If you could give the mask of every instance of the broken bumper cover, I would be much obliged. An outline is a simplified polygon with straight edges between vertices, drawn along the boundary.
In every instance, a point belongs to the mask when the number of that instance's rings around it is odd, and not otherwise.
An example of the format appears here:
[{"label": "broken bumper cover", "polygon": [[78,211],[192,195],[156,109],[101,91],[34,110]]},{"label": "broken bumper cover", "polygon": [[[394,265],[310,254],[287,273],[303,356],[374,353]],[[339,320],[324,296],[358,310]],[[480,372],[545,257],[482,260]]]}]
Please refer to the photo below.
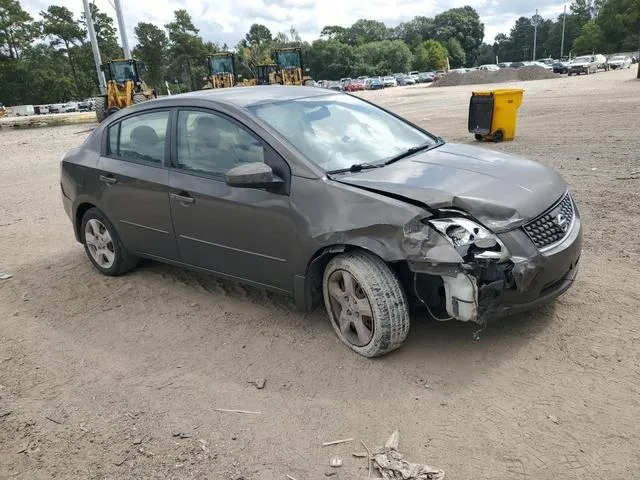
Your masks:
[{"label": "broken bumper cover", "polygon": [[548,303],[569,289],[577,276],[582,246],[582,228],[580,219],[576,210],[576,218],[571,231],[563,241],[550,250],[541,253],[536,250],[524,232],[520,229],[500,235],[502,239],[520,261],[516,265],[513,272],[516,282],[516,288],[506,288],[499,282],[481,287],[479,294],[479,317],[482,322],[492,318],[523,312]]}]

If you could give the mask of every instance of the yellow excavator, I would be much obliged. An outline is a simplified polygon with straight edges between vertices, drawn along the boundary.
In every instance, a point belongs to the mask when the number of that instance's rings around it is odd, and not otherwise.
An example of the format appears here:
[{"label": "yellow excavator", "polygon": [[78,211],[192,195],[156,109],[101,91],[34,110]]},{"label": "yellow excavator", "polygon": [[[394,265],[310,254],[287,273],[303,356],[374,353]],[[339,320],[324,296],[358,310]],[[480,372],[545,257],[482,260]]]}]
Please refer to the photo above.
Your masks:
[{"label": "yellow excavator", "polygon": [[289,48],[276,49],[274,53],[277,69],[275,75],[275,83],[283,85],[314,85],[313,79],[306,75],[302,60],[301,47],[291,47]]},{"label": "yellow excavator", "polygon": [[110,60],[101,66],[107,79],[107,85],[106,94],[96,98],[95,103],[95,108],[97,120],[101,122],[110,115],[128,106],[146,101],[156,97],[156,92],[148,87],[145,82],[141,79],[140,72],[145,70],[144,63],[131,59]]},{"label": "yellow excavator", "polygon": [[235,57],[233,53],[229,52],[220,52],[208,56],[207,59],[208,67],[209,71],[208,82],[205,88],[229,88],[237,85],[237,75],[235,65]]}]

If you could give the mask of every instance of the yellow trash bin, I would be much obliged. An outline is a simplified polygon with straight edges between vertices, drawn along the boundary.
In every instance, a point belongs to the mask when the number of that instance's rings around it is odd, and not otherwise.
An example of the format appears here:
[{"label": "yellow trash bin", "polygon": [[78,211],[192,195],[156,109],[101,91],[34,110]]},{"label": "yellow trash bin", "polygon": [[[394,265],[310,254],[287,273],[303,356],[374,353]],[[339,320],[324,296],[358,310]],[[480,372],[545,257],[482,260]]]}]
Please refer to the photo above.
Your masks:
[{"label": "yellow trash bin", "polygon": [[517,111],[521,104],[524,92],[522,89],[496,89],[498,90],[473,92],[470,102],[468,124],[469,132],[475,134],[475,138],[480,141],[485,140],[497,142],[505,140],[513,140],[516,132]]}]

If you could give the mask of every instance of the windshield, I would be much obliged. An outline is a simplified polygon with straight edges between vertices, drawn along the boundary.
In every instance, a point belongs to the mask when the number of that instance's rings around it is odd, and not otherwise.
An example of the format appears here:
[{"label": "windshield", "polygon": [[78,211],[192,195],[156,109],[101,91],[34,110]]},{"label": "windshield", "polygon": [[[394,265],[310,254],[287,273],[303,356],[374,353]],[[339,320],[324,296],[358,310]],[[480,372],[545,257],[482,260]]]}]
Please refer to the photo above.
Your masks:
[{"label": "windshield", "polygon": [[290,68],[294,67],[296,68],[300,67],[300,57],[297,51],[281,51],[276,53],[277,63],[280,68]]},{"label": "windshield", "polygon": [[228,56],[213,56],[209,58],[210,70],[211,74],[229,73],[233,73],[233,66],[232,57]]},{"label": "windshield", "polygon": [[360,163],[383,163],[390,158],[407,151],[408,149],[426,144],[435,145],[436,139],[378,108],[351,96],[342,94],[333,94],[249,107],[252,112],[271,126],[310,161],[326,171],[344,169]]},{"label": "windshield", "polygon": [[137,79],[134,68],[134,65],[128,62],[112,62],[110,65],[111,75],[112,79],[117,83],[124,83],[127,81],[137,81]]},{"label": "windshield", "polygon": [[585,56],[581,57],[578,57],[574,59],[573,63],[586,63],[591,61],[591,57]]}]

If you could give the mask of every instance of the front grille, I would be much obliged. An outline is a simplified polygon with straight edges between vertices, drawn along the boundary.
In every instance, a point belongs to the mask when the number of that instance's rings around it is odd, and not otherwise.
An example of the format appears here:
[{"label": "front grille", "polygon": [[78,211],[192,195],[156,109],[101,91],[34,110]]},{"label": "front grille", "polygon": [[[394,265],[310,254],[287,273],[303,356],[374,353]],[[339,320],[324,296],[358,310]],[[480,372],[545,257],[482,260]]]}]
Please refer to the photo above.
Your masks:
[{"label": "front grille", "polygon": [[524,230],[538,249],[545,249],[551,247],[565,238],[570,231],[574,220],[574,208],[572,200],[568,192],[557,203],[544,213],[524,226]]}]

